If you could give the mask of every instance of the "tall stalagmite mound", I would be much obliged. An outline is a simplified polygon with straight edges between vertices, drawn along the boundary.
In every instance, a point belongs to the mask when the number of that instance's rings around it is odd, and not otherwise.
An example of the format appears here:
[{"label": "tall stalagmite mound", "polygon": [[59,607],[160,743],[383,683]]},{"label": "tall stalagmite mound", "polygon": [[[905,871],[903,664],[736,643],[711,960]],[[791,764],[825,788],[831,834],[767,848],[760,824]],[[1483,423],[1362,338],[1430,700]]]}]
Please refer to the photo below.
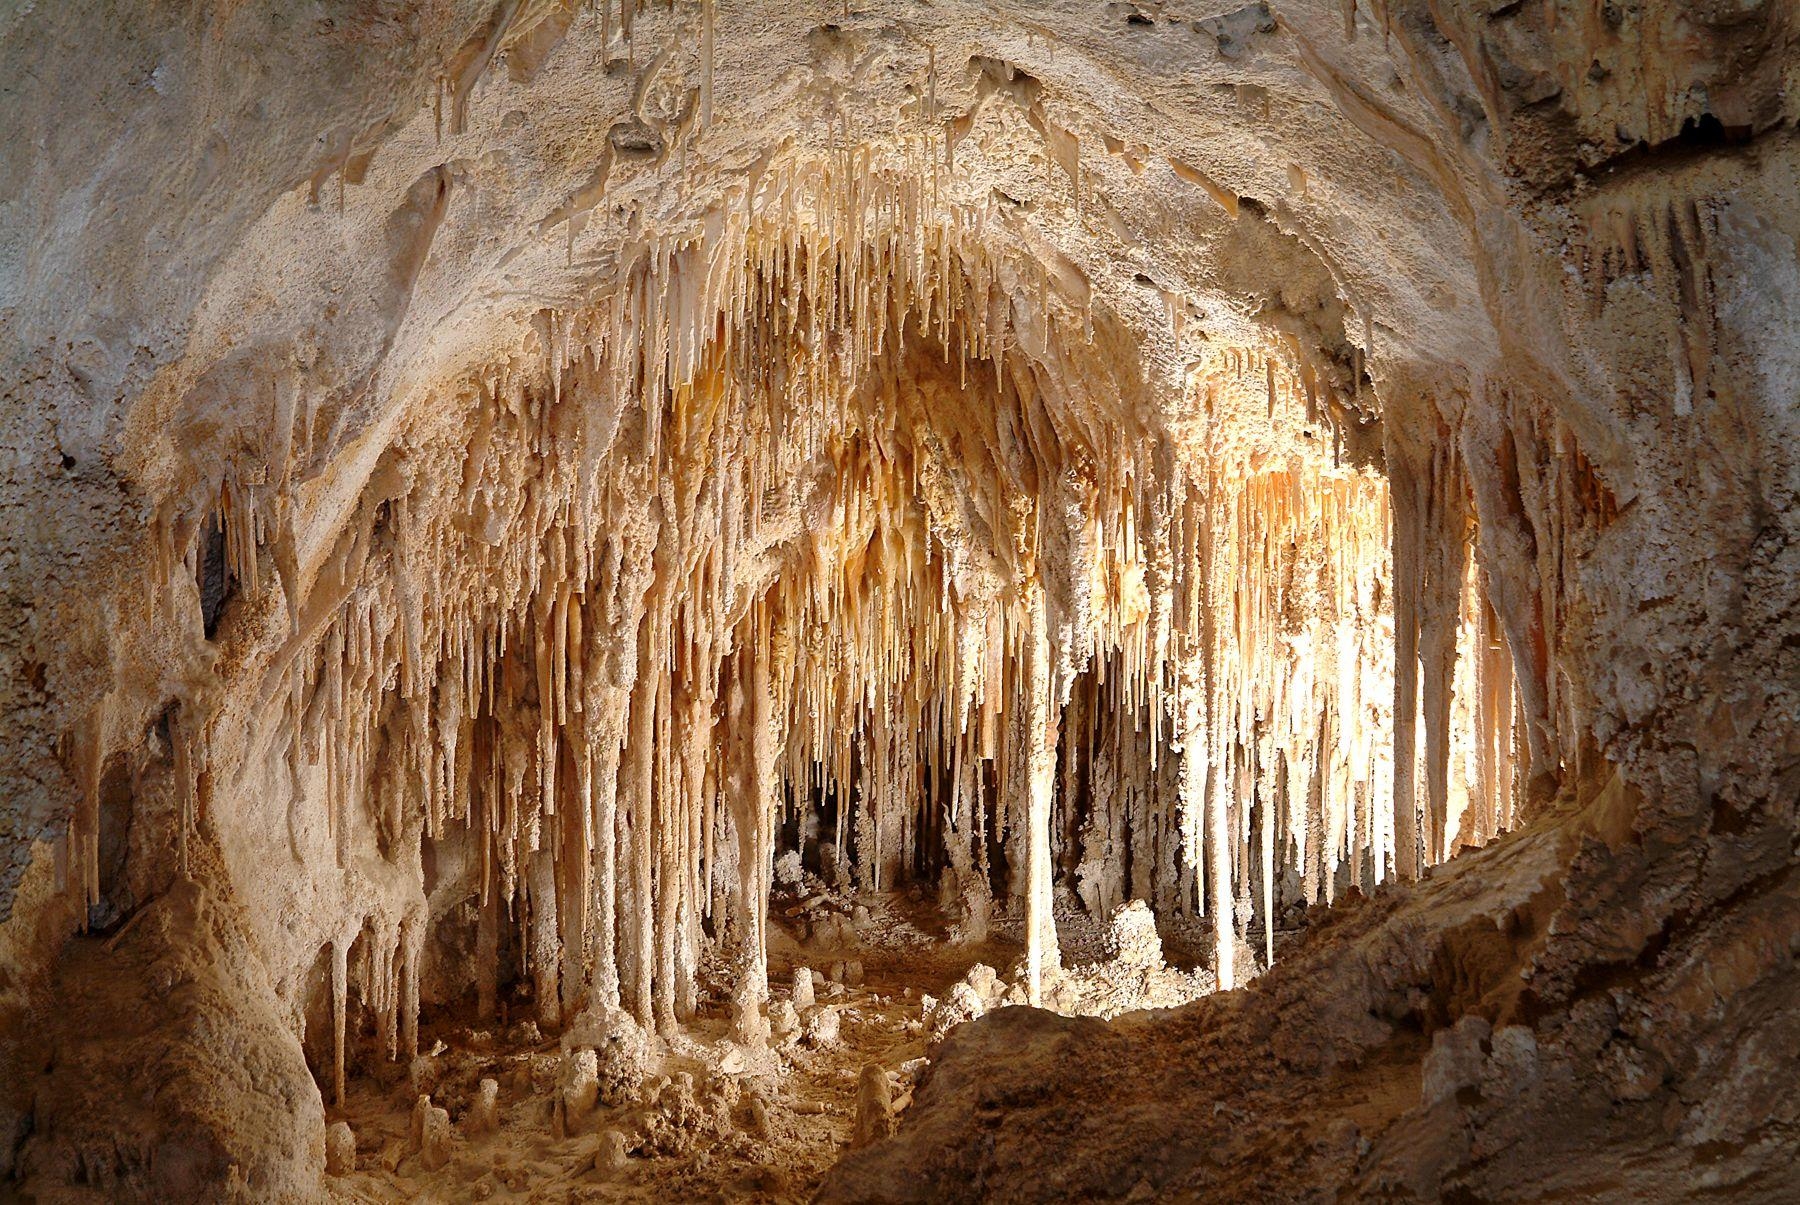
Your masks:
[{"label": "tall stalagmite mound", "polygon": [[[1205,1001],[1107,1022],[1015,1007],[958,1028],[935,1051],[895,1135],[851,1154],[823,1180],[825,1199],[1027,1199],[1787,1195],[1794,1190],[1800,946],[1800,328],[1800,16],[1786,3],[1100,3],[485,0],[213,4],[188,12],[79,0],[0,14],[0,425],[0,674],[11,724],[0,766],[0,1174],[41,1199],[315,1199],[341,1171],[354,1083],[418,1107],[409,1146],[369,1174],[461,1176],[503,1092],[566,1141],[613,1100],[617,1052],[723,1076],[718,1132],[780,1136],[736,1084],[774,1071],[812,982],[771,983],[788,925],[826,895],[930,904],[958,942],[1017,941],[1008,999],[1077,1012],[1064,935],[1111,923],[1117,966],[1163,973],[1131,934],[1200,933]],[[502,1015],[561,1047],[563,1081],[462,1089],[431,1080],[440,1029],[488,1036]],[[654,1119],[695,1111],[692,1069],[657,1082],[642,1133],[582,1155],[582,1177],[689,1149]],[[885,1134],[888,1079],[848,1070],[869,1099],[855,1141]]]}]

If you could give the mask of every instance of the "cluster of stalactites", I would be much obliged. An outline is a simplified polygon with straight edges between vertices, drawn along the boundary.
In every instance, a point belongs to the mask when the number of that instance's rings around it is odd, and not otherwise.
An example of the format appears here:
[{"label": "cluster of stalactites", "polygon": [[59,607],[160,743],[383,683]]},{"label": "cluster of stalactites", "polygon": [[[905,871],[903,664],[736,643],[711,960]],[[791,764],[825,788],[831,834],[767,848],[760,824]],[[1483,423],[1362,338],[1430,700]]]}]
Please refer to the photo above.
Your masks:
[{"label": "cluster of stalactites", "polygon": [[[1395,811],[1393,521],[1383,478],[1338,463],[1314,376],[1274,348],[1236,356],[1204,390],[1204,423],[1179,434],[1132,409],[1143,374],[1098,352],[1086,290],[1068,265],[1017,255],[982,229],[985,216],[940,205],[925,174],[888,176],[848,153],[828,161],[766,169],[696,237],[628,247],[619,286],[578,314],[543,313],[525,349],[470,384],[454,407],[423,405],[302,591],[287,503],[230,486],[221,494],[234,572],[248,591],[279,578],[291,633],[266,663],[264,697],[287,706],[296,791],[306,766],[323,762],[325,808],[341,865],[362,825],[390,852],[422,839],[471,842],[483,1009],[495,1001],[500,922],[509,911],[542,1009],[553,1019],[580,1005],[623,1010],[666,1032],[699,1007],[702,945],[716,942],[733,969],[738,1032],[752,1038],[766,991],[766,915],[779,812],[836,800],[835,842],[867,890],[948,870],[964,894],[993,888],[1024,905],[1033,982],[1056,957],[1050,905],[1059,887],[1094,907],[1118,894],[1083,851],[1114,852],[1155,900],[1218,918],[1221,983],[1252,920],[1272,939],[1291,866],[1310,900],[1405,869]],[[1514,720],[1508,658],[1463,554],[1451,628],[1466,655],[1438,661],[1457,730],[1426,724],[1464,784],[1455,790],[1429,765],[1425,859],[1508,823]],[[416,1034],[417,966],[402,940],[391,966],[402,1035]],[[1007,882],[994,883],[993,847],[1010,848]],[[312,445],[310,422],[282,446]]]},{"label": "cluster of stalactites", "polygon": [[[967,432],[908,430],[896,360],[926,348],[960,388],[974,369],[1006,396],[1008,439],[1037,407],[1038,371],[1011,347],[1054,344],[1047,323],[1086,323],[1078,305],[1046,306],[1045,266],[998,249],[981,231],[986,216],[945,209],[910,176],[874,175],[848,157],[759,173],[743,207],[717,213],[702,236],[631,247],[619,287],[577,314],[542,313],[525,349],[472,381],[453,409],[433,403],[388,452],[335,546],[303,577],[281,470],[241,490],[227,473],[225,526],[240,587],[254,595],[272,575],[288,603],[289,637],[267,659],[262,698],[285,708],[295,791],[321,766],[327,828],[341,866],[366,827],[389,856],[421,838],[470,840],[486,950],[497,950],[495,910],[510,912],[547,1011],[593,1000],[666,1028],[693,1009],[703,919],[759,981],[780,758],[807,740],[834,766],[827,714],[860,732],[919,730],[929,675],[909,693],[894,686],[909,664],[938,658],[928,611],[996,607],[993,597],[964,601],[931,552],[931,522],[915,500],[917,461]],[[834,653],[841,675],[815,727],[794,717],[820,700],[814,664],[800,655],[827,620],[853,620],[857,637]],[[1038,517],[995,495],[974,501],[1013,572],[1032,551]],[[313,447],[313,409],[290,406],[287,449]],[[1019,471],[990,429],[983,454],[1016,494]],[[796,539],[822,506],[830,522]],[[1092,441],[1091,429],[1043,437]],[[837,485],[819,499],[820,466]],[[399,982],[373,995],[408,998]],[[912,831],[883,819],[883,836]]]}]

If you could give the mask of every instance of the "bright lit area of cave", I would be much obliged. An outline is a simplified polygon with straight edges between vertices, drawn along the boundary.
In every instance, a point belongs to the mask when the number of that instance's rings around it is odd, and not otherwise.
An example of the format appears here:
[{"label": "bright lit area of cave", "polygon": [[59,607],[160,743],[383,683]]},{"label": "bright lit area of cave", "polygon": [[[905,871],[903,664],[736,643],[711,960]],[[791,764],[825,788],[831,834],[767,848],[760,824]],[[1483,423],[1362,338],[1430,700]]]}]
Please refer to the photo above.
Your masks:
[{"label": "bright lit area of cave", "polygon": [[0,1202],[1800,1200],[1800,21],[1790,6],[1451,0],[258,0],[167,6],[41,0],[0,11],[0,692]]}]

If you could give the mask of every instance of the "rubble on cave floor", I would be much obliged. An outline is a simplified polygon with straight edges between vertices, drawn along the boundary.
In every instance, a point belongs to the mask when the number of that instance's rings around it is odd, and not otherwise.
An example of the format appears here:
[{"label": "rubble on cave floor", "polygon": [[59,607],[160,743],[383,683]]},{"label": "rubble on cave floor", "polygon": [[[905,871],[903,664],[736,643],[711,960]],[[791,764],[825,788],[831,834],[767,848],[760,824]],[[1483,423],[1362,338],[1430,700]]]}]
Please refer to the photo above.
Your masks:
[{"label": "rubble on cave floor", "polygon": [[[960,1024],[1024,1001],[1022,919],[998,916],[985,943],[954,942],[935,902],[919,890],[854,896],[806,873],[777,892],[771,945],[769,1041],[761,1046],[733,1041],[726,992],[719,992],[670,1040],[650,1035],[626,1014],[579,1014],[558,1034],[539,1027],[524,981],[491,1022],[477,1023],[467,1013],[428,1017],[422,1027],[422,1055],[409,1065],[374,1061],[352,1081],[344,1109],[330,1113],[328,1189],[336,1200],[661,1200],[747,1197],[804,1201],[843,1151],[890,1135],[941,1042]],[[1069,964],[1045,975],[1044,1006],[1066,1014],[1112,1017],[1135,1009],[1173,1007],[1214,989],[1211,972],[1169,965],[1155,919],[1142,901],[1130,901],[1103,924],[1078,914],[1058,915]],[[1206,964],[1205,936],[1196,923],[1173,929],[1171,944],[1184,962]]]}]

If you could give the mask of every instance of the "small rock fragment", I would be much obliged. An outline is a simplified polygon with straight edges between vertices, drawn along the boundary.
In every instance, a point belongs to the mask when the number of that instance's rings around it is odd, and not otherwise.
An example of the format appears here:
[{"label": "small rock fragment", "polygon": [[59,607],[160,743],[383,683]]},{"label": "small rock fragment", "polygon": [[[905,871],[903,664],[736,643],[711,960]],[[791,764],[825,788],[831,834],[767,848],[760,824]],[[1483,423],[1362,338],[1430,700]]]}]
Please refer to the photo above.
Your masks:
[{"label": "small rock fragment", "polygon": [[619,1130],[611,1128],[601,1131],[594,1161],[595,1170],[601,1172],[615,1171],[623,1168],[627,1165],[629,1157],[627,1137]]},{"label": "small rock fragment", "polygon": [[416,1096],[429,1095],[436,1091],[439,1077],[438,1061],[430,1055],[420,1055],[409,1061],[408,1068],[408,1080],[409,1094]]},{"label": "small rock fragment", "polygon": [[620,1010],[596,1010],[580,1013],[562,1036],[564,1050],[588,1048],[595,1054],[599,1103],[614,1107],[630,1103],[638,1097],[649,1069],[650,1053],[649,1037],[630,1015]]},{"label": "small rock fragment", "polygon": [[1475,1085],[1479,1081],[1485,1059],[1484,1047],[1491,1035],[1491,1027],[1483,1017],[1471,1014],[1460,1019],[1457,1023],[1434,1034],[1431,1049],[1426,1053],[1421,1070],[1421,1096],[1423,1104],[1429,1106],[1454,1098],[1461,1089]]},{"label": "small rock fragment", "polygon": [[800,1019],[794,1003],[786,1000],[778,1000],[770,1005],[769,1018],[772,1031],[777,1038],[785,1038],[798,1032],[800,1028]]},{"label": "small rock fragment", "polygon": [[966,974],[964,980],[984,1003],[990,1006],[996,1001],[1002,989],[995,969],[984,963],[976,962]]},{"label": "small rock fragment", "polygon": [[1106,939],[1106,949],[1109,957],[1132,968],[1161,968],[1164,964],[1162,944],[1153,913],[1143,899],[1134,899],[1115,908],[1110,918]]},{"label": "small rock fragment", "polygon": [[981,1016],[987,1011],[987,1006],[975,989],[966,982],[958,982],[951,987],[944,998],[926,1016],[926,1023],[932,1042],[939,1041],[958,1025]]}]

